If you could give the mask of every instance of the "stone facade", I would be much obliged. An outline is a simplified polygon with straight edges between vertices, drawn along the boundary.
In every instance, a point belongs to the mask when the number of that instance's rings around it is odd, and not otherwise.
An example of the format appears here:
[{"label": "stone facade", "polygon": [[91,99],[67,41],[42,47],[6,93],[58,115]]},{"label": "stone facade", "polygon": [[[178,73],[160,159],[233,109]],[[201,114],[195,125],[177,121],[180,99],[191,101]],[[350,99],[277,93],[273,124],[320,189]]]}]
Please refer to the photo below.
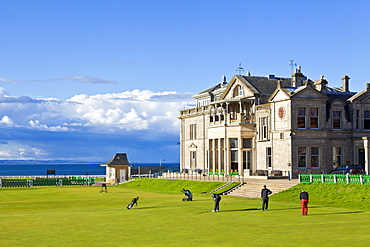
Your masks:
[{"label": "stone facade", "polygon": [[291,78],[280,78],[270,75],[264,77],[235,75],[228,84],[225,77],[215,86],[193,96],[197,101],[197,107],[180,111],[180,164],[182,169],[198,169],[215,174],[240,174],[253,175],[260,172],[279,173],[295,177],[302,173],[309,174],[328,173],[337,166],[348,164],[360,164],[368,174],[370,151],[367,137],[370,133],[370,84],[364,90],[358,93],[349,91],[349,76],[342,77],[342,88],[331,88],[323,76],[315,82],[308,79],[298,67]]}]

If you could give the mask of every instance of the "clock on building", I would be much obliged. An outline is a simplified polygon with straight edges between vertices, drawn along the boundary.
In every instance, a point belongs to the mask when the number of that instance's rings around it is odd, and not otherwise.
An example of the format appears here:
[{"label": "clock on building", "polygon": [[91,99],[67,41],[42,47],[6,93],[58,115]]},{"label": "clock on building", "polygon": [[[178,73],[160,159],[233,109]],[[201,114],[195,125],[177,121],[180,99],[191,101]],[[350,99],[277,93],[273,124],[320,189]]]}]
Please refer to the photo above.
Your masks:
[{"label": "clock on building", "polygon": [[280,107],[278,110],[278,115],[280,119],[283,119],[285,116],[285,111],[284,107]]}]

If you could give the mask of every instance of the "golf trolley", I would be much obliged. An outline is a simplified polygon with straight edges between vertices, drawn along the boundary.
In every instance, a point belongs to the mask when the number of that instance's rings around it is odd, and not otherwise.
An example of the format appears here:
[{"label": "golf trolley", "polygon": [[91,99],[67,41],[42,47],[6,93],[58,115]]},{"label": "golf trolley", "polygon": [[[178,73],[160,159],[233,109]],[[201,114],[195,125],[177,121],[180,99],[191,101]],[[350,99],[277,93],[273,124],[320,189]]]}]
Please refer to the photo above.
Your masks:
[{"label": "golf trolley", "polygon": [[130,203],[131,204],[128,204],[126,208],[129,209],[131,209],[135,203],[137,207],[137,204],[138,206],[137,202],[139,199],[139,197],[137,197],[133,199],[132,200]]}]

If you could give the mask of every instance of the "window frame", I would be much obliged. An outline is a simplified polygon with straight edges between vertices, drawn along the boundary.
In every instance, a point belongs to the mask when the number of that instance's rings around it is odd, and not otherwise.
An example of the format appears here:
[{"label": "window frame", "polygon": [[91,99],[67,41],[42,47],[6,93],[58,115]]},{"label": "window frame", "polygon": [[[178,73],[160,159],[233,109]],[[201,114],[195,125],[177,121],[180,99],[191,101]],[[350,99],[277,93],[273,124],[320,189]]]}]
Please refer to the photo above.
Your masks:
[{"label": "window frame", "polygon": [[[319,129],[320,124],[319,111],[320,113],[319,108],[320,107],[310,107],[309,116],[310,114],[309,118],[310,124],[309,122],[310,126],[310,129]],[[316,111],[316,116],[314,116],[312,115],[312,111],[314,108],[317,112]],[[313,120],[315,120],[316,118],[316,123],[317,127],[313,127]]]},{"label": "window frame", "polygon": [[[307,126],[306,121],[306,107],[297,107],[297,119],[296,117],[297,123],[297,129],[304,129],[308,128],[305,126]],[[301,114],[301,109],[303,112],[303,114]],[[302,125],[303,123],[303,127],[300,127],[300,125]]]},{"label": "window frame", "polygon": [[265,141],[269,140],[269,117],[260,117],[259,120],[259,140],[261,141]]},{"label": "window frame", "polygon": [[239,86],[238,91],[238,96],[243,96],[244,95],[244,91],[242,87],[243,86]]},{"label": "window frame", "polygon": [[253,142],[253,138],[242,138],[242,164],[243,170],[246,169],[252,169],[252,156]]},{"label": "window frame", "polygon": [[239,161],[238,157],[239,153],[239,139],[237,138],[229,138],[229,142],[230,148],[229,147],[230,161],[230,170],[239,170]]},{"label": "window frame", "polygon": [[[333,110],[332,113],[332,129],[336,131],[338,131],[342,130],[342,111],[340,110]],[[335,128],[335,124],[337,123],[339,124],[339,128]],[[335,116],[336,114],[334,113],[338,113],[339,116]]]},{"label": "window frame", "polygon": [[[320,147],[315,146],[311,146],[310,149],[310,168],[315,169],[319,169],[320,167]],[[317,166],[313,166],[312,163],[313,165],[313,158],[314,156],[316,160],[317,158]],[[313,149],[317,149],[317,154],[313,154]]]},{"label": "window frame", "polygon": [[[343,165],[343,148],[339,146],[334,146],[332,150],[333,154],[333,167],[334,169],[338,167]],[[339,149],[339,153],[338,151]],[[339,156],[339,160],[338,158]]]},{"label": "window frame", "polygon": [[[370,131],[370,110],[364,110],[363,123],[363,129],[366,131]],[[368,128],[365,127],[368,126]],[[369,114],[366,114],[367,113]],[[369,116],[366,116],[367,115]]]},{"label": "window frame", "polygon": [[190,129],[190,133],[189,136],[190,140],[196,140],[196,133],[197,135],[196,130],[196,123],[194,124],[190,124],[189,131]]},{"label": "window frame", "polygon": [[266,169],[272,169],[272,147],[266,147]]},{"label": "window frame", "polygon": [[[297,165],[298,169],[307,169],[307,147],[305,146],[298,146],[297,149]],[[300,160],[303,159],[304,161],[304,165],[306,166],[300,166]],[[304,149],[303,155],[301,154],[300,153],[300,149]]]}]

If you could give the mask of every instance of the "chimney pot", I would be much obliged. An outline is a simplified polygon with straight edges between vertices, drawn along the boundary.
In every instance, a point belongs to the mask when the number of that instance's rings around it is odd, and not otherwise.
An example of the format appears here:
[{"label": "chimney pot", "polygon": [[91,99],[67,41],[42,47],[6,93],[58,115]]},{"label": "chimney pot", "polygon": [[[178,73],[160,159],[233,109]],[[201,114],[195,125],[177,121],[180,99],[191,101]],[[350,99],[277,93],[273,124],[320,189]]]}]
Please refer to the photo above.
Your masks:
[{"label": "chimney pot", "polygon": [[346,75],[342,77],[342,91],[345,92],[349,92],[349,80],[350,78]]}]

